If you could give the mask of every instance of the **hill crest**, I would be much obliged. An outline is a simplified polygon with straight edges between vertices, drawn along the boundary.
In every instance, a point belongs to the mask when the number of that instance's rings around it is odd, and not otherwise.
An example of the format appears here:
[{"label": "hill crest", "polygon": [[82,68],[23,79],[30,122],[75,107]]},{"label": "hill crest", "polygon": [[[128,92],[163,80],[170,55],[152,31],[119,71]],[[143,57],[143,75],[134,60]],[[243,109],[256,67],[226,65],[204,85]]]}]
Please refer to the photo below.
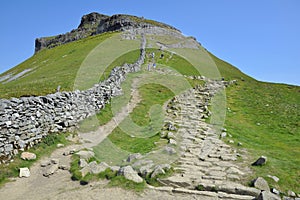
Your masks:
[{"label": "hill crest", "polygon": [[35,43],[35,53],[36,53],[43,49],[47,48],[51,48],[67,43],[88,37],[94,35],[96,35],[111,31],[121,31],[130,29],[135,28],[145,28],[158,27],[175,31],[180,32],[179,30],[167,24],[131,15],[119,14],[113,15],[111,16],[100,14],[96,12],[93,12],[86,15],[82,16],[81,21],[78,27],[64,34],[60,34],[56,36],[36,38]]}]

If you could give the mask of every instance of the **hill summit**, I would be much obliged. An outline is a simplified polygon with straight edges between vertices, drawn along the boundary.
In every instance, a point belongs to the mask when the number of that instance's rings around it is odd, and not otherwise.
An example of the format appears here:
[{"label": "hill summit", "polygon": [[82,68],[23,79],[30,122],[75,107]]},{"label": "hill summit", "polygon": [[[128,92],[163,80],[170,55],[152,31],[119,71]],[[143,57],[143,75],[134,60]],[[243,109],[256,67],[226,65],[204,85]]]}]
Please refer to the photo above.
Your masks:
[{"label": "hill summit", "polygon": [[140,17],[130,15],[118,14],[110,16],[105,15],[94,12],[83,16],[79,25],[78,28],[64,34],[60,34],[56,36],[37,38],[35,41],[35,53],[43,49],[48,48],[52,48],[60,45],[81,39],[94,35],[100,34],[111,31],[115,31],[120,30],[120,31],[125,30],[136,28],[159,27],[163,28],[170,29],[180,32],[180,31],[173,27],[169,25]]}]

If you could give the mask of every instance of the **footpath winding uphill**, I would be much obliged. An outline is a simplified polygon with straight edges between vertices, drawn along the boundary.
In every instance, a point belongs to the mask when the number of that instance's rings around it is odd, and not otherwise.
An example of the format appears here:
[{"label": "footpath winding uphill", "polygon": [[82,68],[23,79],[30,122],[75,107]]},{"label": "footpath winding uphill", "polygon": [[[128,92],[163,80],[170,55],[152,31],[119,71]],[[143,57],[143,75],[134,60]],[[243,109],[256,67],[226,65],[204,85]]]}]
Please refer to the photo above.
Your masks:
[{"label": "footpath winding uphill", "polygon": [[[168,113],[169,116],[167,120],[177,124],[179,128],[173,139],[180,145],[180,157],[177,161],[177,166],[175,169],[180,172],[168,178],[160,180],[162,184],[169,187],[158,188],[161,190],[170,190],[195,194],[212,196],[216,198],[235,199],[253,199],[259,195],[260,191],[254,188],[246,187],[238,183],[249,170],[242,168],[235,162],[240,154],[220,139],[220,134],[211,125],[207,124],[203,118],[204,114],[208,112],[207,107],[208,101],[216,92],[224,87],[223,83],[219,81],[207,81],[206,86],[195,89],[191,89],[175,97],[171,102],[171,106],[174,110]],[[197,188],[203,191],[194,191]]]}]

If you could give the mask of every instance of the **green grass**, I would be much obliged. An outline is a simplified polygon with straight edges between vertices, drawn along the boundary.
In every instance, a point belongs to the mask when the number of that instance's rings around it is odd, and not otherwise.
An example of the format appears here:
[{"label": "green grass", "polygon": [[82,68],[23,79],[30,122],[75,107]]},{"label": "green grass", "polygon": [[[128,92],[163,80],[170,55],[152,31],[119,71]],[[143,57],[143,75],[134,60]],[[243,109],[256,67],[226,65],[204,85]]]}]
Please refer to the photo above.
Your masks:
[{"label": "green grass", "polygon": [[9,181],[9,178],[16,177],[19,175],[19,168],[26,167],[30,168],[35,162],[44,156],[50,155],[52,151],[56,149],[57,147],[56,145],[60,143],[63,144],[67,145],[69,143],[66,139],[67,134],[51,134],[44,138],[43,138],[42,142],[36,145],[30,149],[28,151],[36,154],[37,158],[36,160],[31,160],[29,161],[20,159],[20,154],[19,154],[14,157],[14,161],[7,165],[4,164],[0,165],[0,187],[4,184]]},{"label": "green grass", "polygon": [[[231,86],[226,90],[227,100],[227,107],[231,109],[227,111],[225,126],[236,142],[242,142],[244,147],[250,152],[249,165],[256,160],[259,156],[264,155],[268,157],[268,161],[267,165],[260,167],[251,167],[255,173],[250,177],[247,178],[250,180],[258,176],[262,176],[268,180],[270,184],[284,192],[288,190],[292,190],[298,193],[300,192],[300,145],[300,87],[281,84],[276,84],[259,82],[243,74],[237,69],[232,67],[228,64],[214,57],[215,60],[223,76],[228,80],[237,79],[239,84]],[[280,181],[276,183],[266,176],[270,174],[279,177]]]},{"label": "green grass", "polygon": [[74,81],[78,70],[81,64],[91,50],[106,39],[112,36],[113,33],[108,33],[87,38],[56,47],[52,49],[45,49],[37,53],[22,63],[3,74],[11,73],[16,74],[21,72],[24,70],[30,68],[34,70],[26,76],[5,84],[0,84],[0,98],[5,98],[25,96],[34,96],[43,95],[55,92],[57,87],[61,85],[61,91],[73,91]]}]

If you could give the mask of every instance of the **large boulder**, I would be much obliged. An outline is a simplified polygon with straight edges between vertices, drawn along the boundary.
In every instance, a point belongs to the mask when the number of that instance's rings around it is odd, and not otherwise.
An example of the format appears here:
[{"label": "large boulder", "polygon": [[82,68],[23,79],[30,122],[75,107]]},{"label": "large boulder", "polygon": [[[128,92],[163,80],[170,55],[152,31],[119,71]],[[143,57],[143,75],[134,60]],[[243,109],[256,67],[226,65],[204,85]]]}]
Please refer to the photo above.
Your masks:
[{"label": "large boulder", "polygon": [[136,183],[142,183],[143,181],[143,180],[131,166],[128,166],[120,168],[119,173],[118,171],[118,175],[122,175],[123,176],[128,180],[130,180]]}]

